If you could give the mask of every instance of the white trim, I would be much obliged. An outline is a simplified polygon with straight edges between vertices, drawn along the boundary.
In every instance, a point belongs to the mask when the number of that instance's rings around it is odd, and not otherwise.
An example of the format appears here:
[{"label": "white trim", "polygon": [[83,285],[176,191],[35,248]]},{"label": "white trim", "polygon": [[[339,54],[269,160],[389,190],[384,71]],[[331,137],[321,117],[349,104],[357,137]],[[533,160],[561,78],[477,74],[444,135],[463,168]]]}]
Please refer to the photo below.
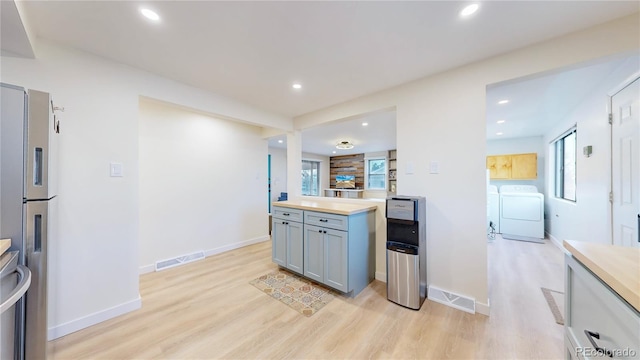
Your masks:
[{"label": "white trim", "polygon": [[[262,236],[247,240],[207,250],[204,250],[205,258],[210,256],[237,249],[258,243],[270,240],[272,238],[268,235]],[[155,264],[150,264],[148,265],[144,265],[139,268],[139,275],[148,273],[155,272]]]},{"label": "white trim", "polygon": [[153,272],[155,271],[155,265],[153,264],[147,264],[149,265],[144,265],[139,268],[139,275],[140,275]]},{"label": "white trim", "polygon": [[564,249],[560,241],[551,234],[547,232],[545,232],[547,236],[550,240],[552,244],[553,244],[557,247],[562,250],[564,250]]},{"label": "white trim", "polygon": [[[388,157],[383,155],[378,156],[374,156],[368,157],[365,154],[364,161],[364,191],[386,191],[388,187],[388,182],[389,164]],[[369,179],[369,166],[368,162],[372,160],[385,160],[385,169],[384,178],[385,186],[382,188],[370,188],[368,184],[369,184],[368,177]],[[375,174],[378,175],[380,174]]]},{"label": "white trim", "polygon": [[487,299],[487,303],[485,304],[478,301],[475,302],[476,310],[475,308],[477,314],[478,313],[488,316],[490,316],[490,301],[491,300]]},{"label": "white trim", "polygon": [[386,272],[375,271],[375,279],[382,282],[386,283],[387,279],[387,275]]},{"label": "white trim", "polygon": [[205,257],[207,257],[228,251],[237,249],[269,240],[272,238],[268,235],[263,236],[257,237],[252,239],[223,246],[217,248],[211,249],[205,251]]},{"label": "white trim", "polygon": [[135,299],[101,311],[95,312],[91,314],[48,329],[48,341],[50,341],[69,334],[108,320],[141,308],[142,304],[140,295]]},{"label": "white trim", "polygon": [[608,97],[612,97],[621,91],[635,81],[640,78],[640,71],[637,72],[630,76],[618,85],[611,89],[607,94]]}]

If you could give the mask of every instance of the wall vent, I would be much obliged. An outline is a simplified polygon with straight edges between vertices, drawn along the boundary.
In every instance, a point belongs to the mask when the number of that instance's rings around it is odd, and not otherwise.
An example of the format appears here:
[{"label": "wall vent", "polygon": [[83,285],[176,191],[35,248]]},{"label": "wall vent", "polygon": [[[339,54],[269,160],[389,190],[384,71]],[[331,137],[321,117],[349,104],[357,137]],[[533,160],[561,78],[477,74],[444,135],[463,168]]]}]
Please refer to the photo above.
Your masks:
[{"label": "wall vent", "polygon": [[193,253],[169,259],[161,260],[156,262],[155,266],[155,270],[158,271],[163,270],[177,266],[206,258],[203,251],[198,251]]},{"label": "wall vent", "polygon": [[429,286],[428,295],[428,299],[463,311],[475,314],[475,299],[453,293],[437,288],[438,287]]}]

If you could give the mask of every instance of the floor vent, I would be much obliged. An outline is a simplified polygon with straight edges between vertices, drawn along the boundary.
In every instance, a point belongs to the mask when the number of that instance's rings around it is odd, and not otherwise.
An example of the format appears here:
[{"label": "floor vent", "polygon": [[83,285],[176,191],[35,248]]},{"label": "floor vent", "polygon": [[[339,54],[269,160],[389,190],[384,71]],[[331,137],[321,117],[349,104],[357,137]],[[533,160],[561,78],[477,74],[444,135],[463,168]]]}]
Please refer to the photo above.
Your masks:
[{"label": "floor vent", "polygon": [[155,270],[158,271],[163,270],[198,260],[204,259],[205,256],[203,251],[199,251],[193,253],[165,260],[157,261],[155,265]]},{"label": "floor vent", "polygon": [[431,286],[429,286],[428,293],[428,299],[463,311],[475,314],[475,299],[453,293]]}]

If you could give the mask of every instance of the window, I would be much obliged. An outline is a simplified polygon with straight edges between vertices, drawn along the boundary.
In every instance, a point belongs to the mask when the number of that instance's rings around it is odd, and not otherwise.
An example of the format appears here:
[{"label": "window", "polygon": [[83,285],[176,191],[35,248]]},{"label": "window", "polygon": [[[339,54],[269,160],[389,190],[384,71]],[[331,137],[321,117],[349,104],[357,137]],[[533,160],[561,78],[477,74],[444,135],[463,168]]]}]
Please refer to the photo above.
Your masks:
[{"label": "window", "polygon": [[575,127],[554,141],[555,153],[555,197],[572,201],[576,201],[576,169],[577,133]]},{"label": "window", "polygon": [[320,162],[314,161],[302,160],[302,168],[301,172],[302,176],[302,195],[313,196],[319,196],[319,190],[320,186],[319,182],[320,176],[319,174]]},{"label": "window", "polygon": [[386,158],[370,158],[366,160],[366,167],[367,184],[366,188],[373,190],[386,190]]}]

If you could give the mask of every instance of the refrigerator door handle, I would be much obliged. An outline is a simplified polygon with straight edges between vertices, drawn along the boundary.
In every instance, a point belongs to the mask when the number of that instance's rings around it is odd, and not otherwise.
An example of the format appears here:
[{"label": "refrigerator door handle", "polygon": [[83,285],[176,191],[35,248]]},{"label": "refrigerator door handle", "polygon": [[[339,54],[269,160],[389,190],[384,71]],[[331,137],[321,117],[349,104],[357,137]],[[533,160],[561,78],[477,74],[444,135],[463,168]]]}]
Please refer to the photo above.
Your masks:
[{"label": "refrigerator door handle", "polygon": [[50,97],[48,93],[32,90],[28,90],[28,109],[27,136],[27,152],[26,156],[27,160],[26,169],[25,184],[26,198],[29,200],[37,200],[50,198],[48,181],[49,177],[49,163],[50,140],[49,136],[50,128]]},{"label": "refrigerator door handle", "polygon": [[29,269],[23,265],[18,265],[16,269],[19,275],[21,280],[13,290],[8,294],[7,298],[4,302],[0,304],[0,313],[3,313],[10,308],[25,294],[29,287],[31,283],[31,273]]},{"label": "refrigerator door handle", "polygon": [[26,318],[25,327],[26,331],[25,342],[25,359],[37,359],[46,358],[47,330],[47,259],[48,237],[48,212],[50,201],[26,201],[26,225],[25,240],[26,244],[25,259],[25,264],[31,271],[32,283],[26,295]]}]

